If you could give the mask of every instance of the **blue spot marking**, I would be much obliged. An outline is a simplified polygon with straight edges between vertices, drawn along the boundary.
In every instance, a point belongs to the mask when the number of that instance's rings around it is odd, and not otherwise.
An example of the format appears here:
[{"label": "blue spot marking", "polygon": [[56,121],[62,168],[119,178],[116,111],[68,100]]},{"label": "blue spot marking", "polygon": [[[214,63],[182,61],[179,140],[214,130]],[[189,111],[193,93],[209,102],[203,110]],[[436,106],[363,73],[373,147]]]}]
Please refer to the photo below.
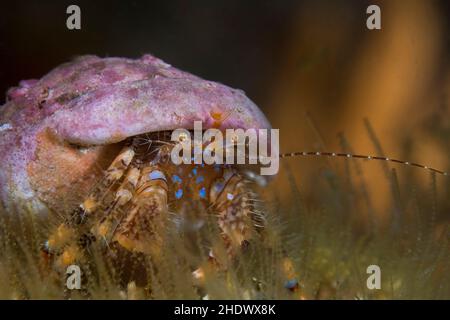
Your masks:
[{"label": "blue spot marking", "polygon": [[151,172],[150,172],[149,176],[150,180],[154,180],[159,179],[166,180],[166,179],[164,175],[161,171],[156,170]]},{"label": "blue spot marking", "polygon": [[176,183],[181,183],[182,181],[182,179],[177,175],[173,175],[172,177],[172,181]]},{"label": "blue spot marking", "polygon": [[227,199],[231,201],[232,199],[233,201],[234,195],[230,193],[227,193]]},{"label": "blue spot marking", "polygon": [[285,284],[284,287],[288,289],[295,289],[297,287],[298,283],[299,282],[295,279],[290,279],[292,280],[288,280]]},{"label": "blue spot marking", "polygon": [[183,190],[181,188],[179,189],[175,192],[175,196],[178,200],[179,199],[181,198],[183,194]]},{"label": "blue spot marking", "polygon": [[199,192],[200,197],[202,198],[206,198],[206,191],[205,187],[202,187]]},{"label": "blue spot marking", "polygon": [[202,176],[198,176],[196,180],[196,183],[199,184],[203,182],[204,181],[204,177]]},{"label": "blue spot marking", "polygon": [[192,169],[192,173],[195,175],[197,175],[197,168],[196,167]]},{"label": "blue spot marking", "polygon": [[219,192],[224,188],[224,184],[222,183],[217,182],[219,183],[215,183],[213,187],[215,188],[213,189],[217,192]]}]

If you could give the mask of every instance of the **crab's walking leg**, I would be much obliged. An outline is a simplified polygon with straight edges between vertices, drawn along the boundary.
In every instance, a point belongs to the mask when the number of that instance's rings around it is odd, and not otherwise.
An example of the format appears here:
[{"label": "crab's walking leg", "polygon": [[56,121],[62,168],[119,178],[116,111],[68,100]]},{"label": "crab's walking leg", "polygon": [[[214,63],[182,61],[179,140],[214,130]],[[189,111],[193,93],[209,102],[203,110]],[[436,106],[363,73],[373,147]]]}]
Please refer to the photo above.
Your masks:
[{"label": "crab's walking leg", "polygon": [[[215,180],[212,184],[210,188],[209,200],[211,204],[211,209],[217,217],[217,221],[224,241],[227,255],[227,260],[232,261],[240,250],[246,248],[249,244],[255,233],[263,229],[265,224],[265,218],[257,209],[254,202],[256,196],[252,191],[250,186],[251,182],[233,170],[231,169],[225,169],[222,177]],[[201,285],[204,280],[206,269],[216,272],[219,269],[228,269],[214,249],[210,252],[207,264],[197,269],[193,272],[193,276],[196,282]]]},{"label": "crab's walking leg", "polygon": [[[222,185],[219,180],[218,186],[213,184],[211,191],[211,200],[218,211],[218,222],[223,234],[230,258],[233,258],[237,249],[242,248],[248,245],[254,231],[260,231],[265,227],[266,223],[265,218],[257,209],[254,203],[256,194],[252,192],[249,181],[236,173],[229,173],[225,172],[224,179],[221,180],[225,182],[222,189]],[[286,280],[283,286],[292,291],[297,291],[299,286],[298,281],[298,276],[295,270],[293,262],[288,256],[284,256],[279,267],[283,276]]]},{"label": "crab's walking leg", "polygon": [[98,209],[106,192],[110,189],[113,184],[120,180],[129,166],[133,159],[135,154],[134,143],[124,147],[119,154],[113,161],[106,171],[104,177],[97,185],[87,198],[72,214],[70,222],[77,224],[82,223],[85,217],[94,213],[96,209]]},{"label": "crab's walking leg", "polygon": [[[238,248],[247,246],[254,230],[262,230],[265,226],[266,222],[264,216],[254,207],[255,195],[252,191],[249,185],[249,181],[235,173],[229,173],[225,172],[223,179],[212,186],[211,193],[211,201],[218,211],[218,221],[225,240],[230,258],[233,258]],[[284,256],[281,261],[280,269],[285,280],[284,287],[294,292],[299,288],[298,279],[298,275],[295,270],[293,261],[288,256]]]},{"label": "crab's walking leg", "polygon": [[255,208],[254,203],[254,197],[250,187],[250,182],[237,173],[231,170],[226,170],[223,177],[212,184],[210,191],[210,200],[212,208],[217,215],[218,222],[230,256],[234,256],[239,249],[247,246],[255,231],[264,228],[265,219]]},{"label": "crab's walking leg", "polygon": [[126,205],[132,198],[136,188],[140,175],[140,170],[136,166],[128,169],[127,173],[122,183],[115,193],[115,197],[114,201],[104,214],[103,218],[89,231],[85,232],[78,236],[78,239],[76,243],[71,243],[64,247],[61,255],[57,259],[57,264],[59,265],[66,266],[84,258],[84,249],[99,237],[105,240],[108,245],[107,235],[112,233],[113,228],[112,226],[115,218],[115,211]]},{"label": "crab's walking leg", "polygon": [[115,232],[113,240],[115,240],[123,247],[131,251],[143,252],[149,254],[154,257],[158,257],[163,241],[163,231],[168,219],[168,206],[167,201],[168,187],[166,178],[163,172],[157,166],[149,165],[142,169],[140,178],[129,212],[119,226]]},{"label": "crab's walking leg", "polygon": [[115,211],[119,210],[129,203],[132,199],[136,191],[137,186],[140,178],[140,169],[136,167],[131,167],[128,171],[122,183],[115,193],[115,197],[113,203],[108,207],[100,220],[98,224],[93,227],[93,231],[94,235],[107,239],[108,234],[113,233],[113,224],[116,217]]},{"label": "crab's walking leg", "polygon": [[58,226],[55,232],[51,234],[43,247],[44,252],[51,253],[65,248],[61,258],[70,265],[70,261],[80,256],[81,249],[78,246],[77,242],[81,238],[79,230],[80,226],[84,220],[85,216],[93,214],[100,204],[105,193],[113,184],[121,179],[134,157],[134,143],[124,147],[119,154],[113,161],[106,171],[105,176],[88,196],[86,200],[76,209],[72,213],[69,219]]}]

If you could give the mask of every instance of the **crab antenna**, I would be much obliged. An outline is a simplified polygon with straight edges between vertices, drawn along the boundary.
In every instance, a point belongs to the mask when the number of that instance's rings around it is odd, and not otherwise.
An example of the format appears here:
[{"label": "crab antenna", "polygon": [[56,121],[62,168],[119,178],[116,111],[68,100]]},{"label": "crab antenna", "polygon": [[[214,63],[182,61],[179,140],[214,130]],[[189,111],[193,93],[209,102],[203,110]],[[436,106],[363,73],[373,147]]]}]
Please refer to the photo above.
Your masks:
[{"label": "crab antenna", "polygon": [[412,166],[424,169],[444,176],[448,176],[447,172],[440,170],[424,165],[412,162],[395,159],[385,157],[366,155],[353,154],[345,153],[323,152],[294,152],[292,153],[286,153],[280,154],[279,158],[298,157],[305,157],[309,156],[314,157],[314,156],[319,157],[321,156],[326,157],[337,157],[354,158],[370,160],[388,161],[389,162],[399,163],[403,165]]}]

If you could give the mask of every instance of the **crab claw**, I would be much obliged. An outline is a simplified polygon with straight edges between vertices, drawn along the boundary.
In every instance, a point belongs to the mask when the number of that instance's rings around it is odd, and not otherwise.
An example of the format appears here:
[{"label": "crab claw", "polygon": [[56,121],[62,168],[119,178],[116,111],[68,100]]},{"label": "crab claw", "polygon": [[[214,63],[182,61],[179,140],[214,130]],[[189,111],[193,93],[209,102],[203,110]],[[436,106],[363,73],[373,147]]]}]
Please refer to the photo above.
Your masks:
[{"label": "crab claw", "polygon": [[69,205],[80,201],[88,192],[104,167],[112,160],[118,151],[117,143],[129,137],[149,132],[172,130],[178,128],[192,129],[195,120],[203,121],[203,128],[270,128],[268,121],[255,104],[247,98],[243,92],[218,83],[205,80],[177,69],[150,55],[145,55],[139,59],[111,58],[101,58],[94,56],[83,56],[58,67],[40,79],[21,81],[19,87],[8,90],[7,103],[0,108],[0,153],[2,157],[0,164],[0,194],[3,205],[8,209],[24,206],[33,208],[33,212],[46,213],[49,209],[61,211]]}]

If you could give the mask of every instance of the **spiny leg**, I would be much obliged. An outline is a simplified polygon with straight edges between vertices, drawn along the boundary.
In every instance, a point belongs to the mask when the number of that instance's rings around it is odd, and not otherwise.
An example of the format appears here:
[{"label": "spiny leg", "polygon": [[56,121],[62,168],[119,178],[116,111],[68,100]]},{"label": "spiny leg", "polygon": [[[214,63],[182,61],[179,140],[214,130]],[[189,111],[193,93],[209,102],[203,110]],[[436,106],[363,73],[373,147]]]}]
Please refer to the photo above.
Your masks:
[{"label": "spiny leg", "polygon": [[50,254],[56,253],[62,251],[58,259],[62,265],[67,265],[82,257],[82,248],[79,246],[83,244],[83,235],[82,226],[85,222],[85,218],[95,213],[101,204],[104,197],[108,190],[117,182],[121,179],[134,157],[134,145],[132,144],[124,147],[117,157],[113,161],[106,171],[104,177],[94,188],[90,193],[87,198],[80,206],[75,209],[67,220],[63,222],[49,238],[43,246],[43,250]]},{"label": "spiny leg", "polygon": [[115,197],[113,202],[108,206],[103,214],[103,217],[99,220],[95,220],[100,222],[94,224],[91,230],[86,230],[81,233],[82,229],[79,229],[77,235],[78,239],[76,244],[72,244],[65,247],[62,255],[63,259],[63,265],[67,265],[68,262],[83,258],[83,251],[89,248],[92,242],[96,241],[99,237],[105,240],[107,246],[109,246],[107,237],[109,233],[113,233],[112,229],[112,224],[116,215],[116,211],[120,209],[128,203],[132,199],[139,177],[140,172],[138,168],[134,167],[128,168],[128,170],[123,181],[119,187],[115,192]]},{"label": "spiny leg", "polygon": [[[260,232],[266,227],[267,222],[265,216],[260,212],[255,204],[258,200],[257,194],[252,190],[250,181],[236,173],[232,174],[228,173],[229,177],[222,190],[216,192],[217,196],[213,197],[214,190],[211,190],[212,194],[211,200],[212,200],[219,213],[218,221],[228,248],[229,259],[233,259],[239,249],[244,249],[249,245],[255,231]],[[283,286],[293,292],[297,291],[298,287],[298,276],[295,270],[293,262],[289,257],[283,254],[279,265],[282,275],[286,280]]]},{"label": "spiny leg", "polygon": [[[264,228],[265,222],[265,218],[257,209],[255,205],[256,196],[251,187],[251,182],[232,169],[227,168],[223,172],[223,176],[218,178],[211,184],[209,196],[210,206],[211,211],[216,215],[218,225],[225,245],[226,253],[225,262],[228,261],[232,262],[240,251],[247,249],[256,232],[260,231]],[[197,269],[192,273],[197,283],[201,285],[204,279],[206,268],[213,272],[227,269],[227,265],[222,258],[217,256],[217,252],[213,249],[209,255],[207,264],[203,267]]]},{"label": "spiny leg", "polygon": [[167,197],[168,189],[166,177],[162,171],[156,166],[151,164],[142,169],[140,179],[138,183],[135,195],[128,213],[115,231],[113,236],[113,240],[117,241],[121,246],[130,251],[135,251],[149,254],[153,257],[158,257],[161,249],[163,238],[161,232],[164,228],[168,218],[168,212]]},{"label": "spiny leg", "polygon": [[[137,186],[140,178],[140,169],[136,167],[131,167],[128,171],[124,179],[124,180],[115,193],[115,197],[113,202],[110,205],[104,212],[102,217],[96,225],[92,229],[93,234],[102,238],[106,240],[111,237],[111,235],[114,231],[118,224],[118,222],[114,227],[114,221],[117,217],[117,211],[121,210],[125,206],[131,201],[136,191]],[[120,224],[120,217],[119,222]]]},{"label": "spiny leg", "polygon": [[250,198],[249,181],[245,180],[241,175],[233,172],[225,172],[225,176],[223,180],[213,183],[210,193],[210,200],[212,204],[212,209],[217,215],[218,224],[227,247],[227,251],[230,257],[235,256],[237,250],[248,245],[254,231],[254,222],[253,218],[254,214],[252,202]]},{"label": "spiny leg", "polygon": [[106,171],[104,177],[95,187],[88,196],[86,200],[73,212],[70,222],[75,224],[79,224],[83,223],[85,217],[93,214],[99,207],[108,190],[117,182],[120,180],[128,168],[134,158],[135,153],[134,144],[124,147],[117,157],[113,161]]},{"label": "spiny leg", "polygon": [[[163,158],[170,153],[170,149],[167,146],[164,141],[154,140],[146,134],[146,138],[136,137],[133,142],[135,153],[137,158],[125,176],[124,180],[115,193],[115,197],[111,204],[107,207],[102,217],[99,222],[95,227],[94,233],[101,236],[107,241],[107,235],[109,234],[108,238],[112,238],[119,226],[126,217],[129,216],[129,211],[134,209],[128,207],[129,202],[137,195],[138,184],[143,185],[145,182],[146,176],[150,171],[158,169],[155,167],[151,167],[152,164],[157,163]],[[149,166],[142,171],[143,176],[142,178],[140,166],[142,168],[143,159],[147,159],[152,158]],[[139,147],[143,139],[148,146],[143,154]],[[117,211],[124,209],[119,218]],[[154,143],[156,141],[154,150],[150,151]],[[156,153],[153,158],[150,156],[154,153]]]},{"label": "spiny leg", "polygon": [[[244,250],[250,245],[255,234],[263,231],[267,223],[266,218],[257,204],[259,201],[258,196],[253,190],[251,181],[239,173],[231,169],[225,169],[223,176],[212,183],[210,190],[210,195],[211,209],[215,212],[221,233],[224,240],[227,251],[228,261],[233,261],[240,250]],[[298,287],[298,277],[292,261],[288,256],[283,255],[278,267],[285,280],[284,287],[293,292],[297,291]],[[217,260],[214,250],[209,255],[207,264],[197,269],[193,272],[193,276],[197,283],[201,286],[205,278],[206,267],[209,271],[216,272],[227,267]]]}]

